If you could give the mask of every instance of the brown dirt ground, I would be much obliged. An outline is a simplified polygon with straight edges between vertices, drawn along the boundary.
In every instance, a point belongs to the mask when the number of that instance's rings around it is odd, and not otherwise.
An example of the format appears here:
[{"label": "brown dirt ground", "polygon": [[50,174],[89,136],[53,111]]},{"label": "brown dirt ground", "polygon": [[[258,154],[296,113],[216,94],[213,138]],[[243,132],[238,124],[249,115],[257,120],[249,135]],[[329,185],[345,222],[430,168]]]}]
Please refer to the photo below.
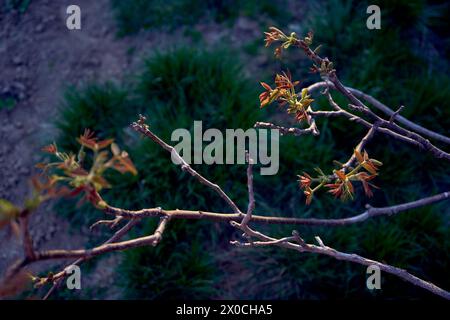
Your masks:
[{"label": "brown dirt ground", "polygon": [[[0,148],[0,198],[5,198],[19,205],[29,192],[28,178],[37,172],[33,168],[39,157],[40,149],[46,139],[54,133],[51,123],[58,115],[57,108],[64,88],[70,84],[76,85],[86,81],[119,79],[128,69],[131,62],[127,53],[128,41],[116,41],[113,20],[107,1],[77,1],[82,9],[82,31],[69,31],[65,25],[66,14],[64,9],[69,5],[69,1],[32,1],[25,14],[9,13],[0,18],[0,63],[2,74],[0,81],[0,94],[4,97],[13,97],[17,102],[13,110],[0,110],[0,138],[2,142]],[[36,246],[40,248],[60,247],[73,248],[82,246],[88,241],[88,228],[76,232],[69,229],[69,223],[55,214],[47,204],[32,216],[31,231]],[[0,232],[0,272],[21,255],[20,243],[8,230]],[[37,269],[46,268],[45,264]]]}]

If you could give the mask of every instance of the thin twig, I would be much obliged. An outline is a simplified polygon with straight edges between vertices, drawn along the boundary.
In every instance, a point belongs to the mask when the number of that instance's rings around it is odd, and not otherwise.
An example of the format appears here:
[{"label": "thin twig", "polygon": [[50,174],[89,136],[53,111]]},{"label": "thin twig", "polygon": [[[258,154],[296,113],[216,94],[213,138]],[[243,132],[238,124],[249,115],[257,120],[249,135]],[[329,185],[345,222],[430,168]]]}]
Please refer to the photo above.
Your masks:
[{"label": "thin twig", "polygon": [[[415,141],[417,146],[424,150],[428,151],[436,157],[450,160],[450,154],[433,145],[430,141],[424,138],[420,135],[416,133],[403,128],[394,123],[390,123],[378,117],[362,102],[350,91],[343,85],[337,76],[335,70],[332,70],[323,76],[327,86],[329,85],[328,82],[331,82],[336,90],[343,94],[350,102],[352,104],[359,107],[361,111],[363,111],[371,116],[375,116],[380,123],[380,127],[391,129],[387,131],[381,130],[385,128],[380,128],[380,131],[388,133],[392,136],[391,132],[397,133],[397,138],[401,137],[408,138],[410,140],[404,139],[404,141]],[[298,40],[297,45],[303,49],[308,57],[315,63],[319,65],[323,63],[328,64],[329,62],[327,58],[322,58],[315,52],[311,50],[304,40]]]},{"label": "thin twig", "polygon": [[25,213],[26,214],[22,214],[19,218],[19,223],[22,241],[23,246],[25,255],[28,259],[34,259],[35,257],[35,253],[33,245],[33,241],[29,231],[29,214]]},{"label": "thin twig", "polygon": [[[13,275],[32,263],[45,260],[77,258],[73,264],[79,264],[93,257],[110,252],[157,244],[161,241],[163,233],[170,219],[203,219],[230,223],[234,227],[244,232],[248,242],[231,241],[232,244],[246,247],[253,246],[277,246],[299,251],[327,255],[337,259],[369,266],[376,265],[382,270],[449,300],[450,293],[401,269],[356,255],[338,251],[325,245],[319,236],[314,237],[319,245],[307,244],[295,230],[291,236],[277,239],[264,234],[249,227],[249,222],[275,224],[337,226],[348,225],[361,222],[373,217],[393,214],[438,202],[450,198],[450,192],[446,192],[414,201],[393,206],[376,208],[366,205],[366,211],[354,217],[335,219],[298,218],[258,215],[254,215],[255,201],[253,186],[253,160],[247,155],[248,166],[247,171],[247,183],[249,198],[247,211],[245,215],[221,188],[195,171],[179,154],[176,150],[153,133],[145,122],[145,117],[140,116],[139,120],[130,125],[134,130],[149,138],[171,154],[173,161],[180,165],[181,169],[187,172],[201,183],[213,190],[229,205],[233,212],[224,213],[187,210],[165,210],[159,207],[132,211],[110,206],[97,194],[101,207],[105,213],[113,215],[114,219],[97,221],[91,228],[103,224],[113,227],[125,219],[129,219],[128,223],[118,231],[107,241],[90,249],[66,250],[67,249],[37,251],[33,246],[33,242],[29,232],[27,215],[18,216],[25,257],[14,264],[8,274]],[[273,129],[277,129],[283,134],[301,135],[306,134],[319,135],[315,117],[327,117],[342,116],[370,128],[355,149],[360,152],[377,131],[428,151],[438,158],[450,159],[450,154],[436,147],[419,133],[450,144],[450,139],[444,136],[419,126],[400,116],[403,106],[394,112],[377,100],[354,89],[346,87],[341,83],[328,59],[320,57],[316,52],[312,51],[304,40],[297,40],[296,44],[303,49],[308,57],[317,65],[321,65],[321,74],[325,81],[310,86],[307,91],[312,91],[322,87],[326,88],[325,93],[334,111],[313,111],[310,106],[306,111],[306,118],[308,125],[307,129],[281,127],[270,123],[257,122],[254,127]],[[119,241],[140,219],[146,217],[159,217],[160,221],[154,233],[150,235]],[[329,91],[332,87],[349,99],[351,109],[360,112],[372,122],[342,108],[334,101]],[[53,285],[44,298],[47,299],[66,275],[66,269],[58,273],[42,279],[44,284],[53,281]],[[390,116],[389,121],[381,118],[362,102],[359,98],[363,99]],[[355,159],[355,153],[343,166],[350,167]],[[396,121],[403,124],[413,131],[400,127]]]},{"label": "thin twig", "polygon": [[[304,243],[296,244],[288,241],[289,237],[278,239],[270,237],[247,227],[245,231],[250,236],[262,240],[261,242],[254,241],[251,243],[244,244],[233,241],[232,244],[250,247],[257,243],[258,246],[264,246],[264,242],[268,243],[268,244],[298,251],[302,253],[306,252],[326,255],[339,260],[347,261],[367,266],[376,265],[383,271],[396,276],[405,281],[429,291],[450,301],[450,292],[447,291],[431,283],[417,277],[402,269],[357,255],[341,252],[325,245],[318,235],[315,238],[319,245],[308,244]],[[233,223],[235,227],[239,228],[239,224]],[[296,241],[298,238],[294,237],[291,238]]]},{"label": "thin twig", "polygon": [[[415,123],[400,115],[395,116],[395,120],[404,125],[415,132],[420,133],[434,139],[445,143],[450,144],[450,138],[444,135],[428,129]],[[350,87],[345,86],[345,88],[358,98],[364,100],[379,110],[385,113],[386,115],[391,116],[396,112],[372,96],[365,93],[357,89]],[[308,87],[308,92],[312,92],[315,90],[329,86],[329,85],[326,81],[322,81],[313,84]],[[332,85],[333,90],[335,85]]]},{"label": "thin twig", "polygon": [[[351,121],[365,126],[370,129],[373,125],[373,124],[358,116],[340,107],[333,99],[330,93],[327,90],[326,94],[328,98],[330,105],[337,111],[341,112],[342,115],[346,117]],[[415,140],[397,133],[387,128],[379,127],[378,130],[379,132],[390,136],[396,139],[413,145],[419,148],[423,149],[423,145]]]},{"label": "thin twig", "polygon": [[402,136],[407,137],[413,140],[418,142],[420,147],[428,151],[436,157],[445,159],[450,161],[450,154],[433,145],[430,141],[424,138],[420,135],[416,133],[403,128],[394,123],[391,123],[381,118],[374,113],[349,91],[345,87],[338,78],[335,73],[329,74],[329,80],[333,83],[335,88],[340,92],[346,96],[351,103],[355,106],[359,107],[359,110],[368,115],[372,117],[380,123],[380,127],[384,127],[392,131],[396,132]]},{"label": "thin twig", "polygon": [[251,220],[253,211],[255,207],[255,200],[253,186],[253,159],[251,159],[247,151],[246,156],[248,164],[247,173],[247,182],[249,198],[248,208],[246,214],[241,223],[245,227],[249,222]]},{"label": "thin twig", "polygon": [[[271,215],[258,215],[252,214],[251,221],[255,223],[272,224],[310,225],[321,226],[339,226],[348,225],[361,222],[371,217],[382,215],[389,215],[416,208],[446,200],[450,197],[450,191],[441,193],[414,201],[386,207],[381,207],[377,208],[369,206],[366,211],[358,215],[349,218],[329,219],[307,218],[300,218],[282,217]],[[227,222],[232,221],[240,223],[246,215],[232,213],[223,213],[180,209],[172,210],[167,210],[160,208],[155,208],[143,209],[134,211],[117,208],[108,205],[104,210],[106,213],[123,216],[125,218],[163,217],[166,216],[172,219],[202,219],[220,222]]]},{"label": "thin twig", "polygon": [[[26,266],[37,261],[73,258],[80,258],[73,264],[78,264],[88,259],[108,252],[119,251],[142,246],[151,245],[156,245],[161,239],[162,234],[167,224],[170,219],[206,219],[224,222],[229,222],[234,226],[244,230],[250,236],[254,237],[258,236],[260,240],[268,241],[272,241],[276,240],[251,229],[246,225],[239,223],[243,218],[240,214],[213,213],[198,211],[176,210],[168,211],[158,208],[147,215],[147,209],[137,211],[131,215],[134,219],[117,232],[112,238],[103,244],[91,249],[65,250],[66,249],[42,251],[36,251],[33,260],[26,257],[16,262],[10,269],[7,278],[12,277]],[[450,198],[450,192],[445,192],[433,196],[394,206],[377,208],[368,206],[366,211],[359,215],[352,217],[339,219],[289,218],[268,217],[251,215],[252,222],[283,224],[288,224],[332,226],[339,226],[348,225],[364,221],[372,217],[386,215],[391,215],[408,210],[438,202]],[[114,242],[124,235],[137,222],[136,218],[142,218],[146,216],[155,216],[156,213],[162,214],[160,223],[154,234],[138,238],[120,242]],[[59,273],[53,276],[53,279],[58,279],[65,275]]]},{"label": "thin twig", "polygon": [[[372,139],[376,132],[378,128],[378,123],[376,122],[369,130],[367,133],[361,140],[356,147],[355,150],[361,153],[368,142]],[[344,164],[343,165],[343,169],[346,169],[350,167],[356,159],[356,154],[354,151],[353,153],[349,160]]]},{"label": "thin twig", "polygon": [[[89,257],[84,257],[76,260],[72,263],[66,266],[63,271],[62,271],[53,275],[53,279],[54,283],[47,293],[43,298],[44,301],[50,297],[50,296],[58,286],[59,284],[66,275],[65,271],[69,266],[73,265],[77,265],[81,264],[89,259]],[[138,219],[130,219],[122,228],[115,232],[115,234],[102,244],[112,243],[119,240],[133,228],[140,220]],[[123,217],[118,216],[117,218],[123,219]]]},{"label": "thin twig", "polygon": [[32,263],[39,261],[73,258],[87,259],[110,252],[118,251],[122,251],[127,249],[150,245],[155,246],[160,242],[162,235],[169,220],[167,217],[162,217],[155,232],[151,235],[141,237],[125,241],[105,243],[90,249],[81,249],[75,250],[59,249],[51,250],[35,251],[33,259],[26,257],[15,264],[13,268],[8,273],[8,278],[13,276],[24,267]]},{"label": "thin twig", "polygon": [[256,128],[274,129],[279,130],[280,134],[283,135],[291,135],[298,136],[306,134],[313,134],[314,129],[311,127],[306,128],[306,129],[295,128],[295,127],[288,128],[270,123],[264,122],[256,122],[254,126]]},{"label": "thin twig", "polygon": [[132,123],[131,127],[138,132],[139,132],[152,140],[162,147],[162,148],[171,153],[172,159],[176,159],[177,163],[181,165],[181,170],[188,172],[192,176],[196,178],[199,182],[205,185],[215,191],[220,197],[224,199],[233,210],[234,212],[241,213],[240,209],[237,206],[228,196],[217,184],[213,183],[204,177],[192,168],[179,154],[176,149],[166,143],[152,132],[149,128],[145,123],[146,118],[141,115],[139,121]]}]

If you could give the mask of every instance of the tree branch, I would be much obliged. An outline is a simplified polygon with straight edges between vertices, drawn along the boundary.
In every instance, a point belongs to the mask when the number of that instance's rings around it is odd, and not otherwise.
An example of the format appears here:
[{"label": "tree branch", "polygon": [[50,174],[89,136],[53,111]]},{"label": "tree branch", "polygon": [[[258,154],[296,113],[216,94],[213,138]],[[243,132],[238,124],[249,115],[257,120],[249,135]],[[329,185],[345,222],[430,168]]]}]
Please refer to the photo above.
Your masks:
[{"label": "tree branch", "polygon": [[248,224],[252,217],[252,214],[255,207],[255,202],[253,186],[253,169],[252,171],[253,163],[253,159],[251,159],[247,151],[246,156],[248,164],[247,173],[247,182],[249,198],[249,202],[247,212],[241,223],[244,226]]},{"label": "tree branch", "polygon": [[176,159],[181,166],[182,170],[187,172],[201,183],[205,185],[215,191],[220,197],[224,199],[233,210],[234,212],[241,213],[238,207],[218,185],[213,183],[204,177],[196,171],[187,163],[183,159],[174,148],[166,143],[152,132],[149,130],[149,126],[145,124],[146,118],[141,115],[140,114],[140,118],[137,122],[133,122],[131,126],[135,131],[139,132],[152,140],[162,147],[162,148],[171,153],[172,159]]},{"label": "tree branch", "polygon": [[[66,266],[63,271],[58,272],[52,277],[53,285],[47,293],[43,298],[44,301],[50,297],[50,296],[58,286],[62,280],[66,275],[66,268],[72,265],[77,265],[81,264],[89,259],[89,257],[84,257],[76,260],[72,263]],[[119,240],[133,228],[140,220],[138,219],[130,219],[122,228],[115,232],[115,234],[102,244],[107,244],[115,242]],[[119,216],[117,218],[123,219],[123,217]]]},{"label": "tree branch", "polygon": [[[110,212],[121,216],[125,218],[132,218],[125,226],[115,233],[116,234],[103,244],[91,249],[68,250],[62,249],[58,250],[38,251],[34,252],[33,258],[25,257],[14,264],[10,269],[6,278],[11,278],[28,265],[37,261],[73,258],[79,258],[73,264],[79,264],[91,258],[108,252],[119,251],[149,245],[156,245],[161,239],[162,235],[169,220],[174,219],[204,219],[223,222],[229,222],[234,226],[242,230],[251,237],[255,237],[265,241],[274,241],[284,245],[284,241],[271,238],[249,228],[247,223],[238,223],[244,219],[242,214],[217,213],[197,211],[179,210],[164,210],[160,208],[131,211],[109,207]],[[402,204],[393,206],[376,208],[367,204],[367,210],[361,214],[352,217],[339,219],[293,218],[287,218],[268,216],[259,216],[251,215],[251,221],[260,223],[325,226],[339,226],[348,225],[361,222],[376,216],[390,215],[438,202],[450,198],[450,192],[445,192],[433,196]],[[139,219],[145,217],[160,217],[160,223],[154,234],[125,241],[115,242],[125,235],[136,223]],[[61,279],[66,275],[64,270],[52,276],[49,280],[54,281],[53,286],[45,297],[48,297],[56,287]],[[248,212],[251,212],[252,204]]]},{"label": "tree branch", "polygon": [[[400,115],[396,115],[395,120],[404,125],[415,132],[420,133],[434,139],[445,143],[450,145],[450,138],[446,136],[421,126],[415,123]],[[389,116],[393,116],[396,112],[375,98],[357,89],[350,87],[345,86],[345,88],[358,98],[364,100],[376,108],[384,113]],[[313,84],[308,87],[308,92],[312,92],[318,89],[323,88],[330,86],[326,81],[322,81]],[[334,85],[331,84],[331,88],[335,89]]]},{"label": "tree branch", "polygon": [[[319,236],[314,237],[318,245],[306,243],[297,232],[293,231],[292,236],[277,239],[264,234],[249,227],[249,222],[272,224],[281,224],[323,226],[343,226],[362,222],[372,217],[395,214],[448,199],[450,195],[449,191],[414,201],[392,206],[376,208],[366,204],[366,210],[362,213],[348,218],[330,219],[282,217],[265,215],[254,215],[255,203],[253,180],[253,161],[246,152],[247,166],[248,207],[245,215],[220,187],[197,172],[182,158],[176,150],[153,133],[145,122],[145,117],[140,116],[139,120],[130,125],[134,130],[149,138],[171,154],[172,160],[181,166],[182,170],[187,172],[201,183],[214,191],[226,202],[233,212],[212,212],[193,210],[166,210],[159,207],[139,210],[129,210],[113,207],[106,203],[97,192],[89,195],[97,201],[95,205],[106,213],[115,216],[110,220],[100,220],[93,224],[91,228],[104,224],[114,227],[124,220],[130,221],[105,242],[95,247],[88,249],[69,250],[63,249],[38,251],[34,249],[28,226],[28,214],[18,216],[25,257],[13,265],[8,275],[12,276],[36,261],[76,258],[73,264],[79,264],[93,257],[110,252],[151,245],[155,247],[160,241],[170,219],[203,219],[221,222],[228,222],[243,233],[248,242],[230,241],[233,244],[245,247],[258,246],[276,246],[299,251],[326,255],[336,259],[356,263],[367,266],[376,265],[382,270],[449,300],[449,292],[415,276],[402,269],[357,255],[338,251],[325,245]],[[325,81],[314,84],[307,88],[309,92],[323,87],[333,111],[314,111],[308,106],[306,113],[307,128],[285,128],[271,123],[257,122],[254,126],[258,128],[277,129],[283,134],[289,134],[297,136],[308,134],[318,135],[319,131],[314,118],[321,116],[326,117],[343,116],[370,129],[355,148],[360,153],[376,132],[380,132],[428,151],[436,157],[450,160],[450,154],[436,147],[419,133],[450,144],[449,138],[415,124],[399,115],[402,107],[395,112],[375,99],[355,89],[345,87],[340,81],[327,58],[322,58],[314,52],[304,40],[297,40],[297,44],[315,64],[320,65],[320,72]],[[120,241],[141,218],[158,217],[160,221],[154,233],[146,236]],[[368,120],[342,108],[334,101],[329,91],[330,87],[337,90],[350,101],[349,107],[363,114]],[[66,275],[66,268],[57,274],[39,279],[42,285],[53,281],[53,285],[44,298],[47,299]],[[390,116],[389,120],[383,119],[366,106],[359,97]],[[350,167],[356,158],[354,153],[344,165],[344,169]],[[408,127],[411,131],[398,125],[396,121]]]},{"label": "tree branch", "polygon": [[[82,259],[75,262],[79,263],[93,257],[110,252],[119,251],[148,245],[155,246],[160,242],[163,233],[169,220],[169,217],[162,217],[158,226],[154,233],[150,235],[120,242],[108,241],[100,245],[90,249],[79,249],[75,250],[65,249],[45,250],[41,251],[34,251],[34,258],[26,257],[18,261],[7,273],[7,278],[10,278],[17,274],[21,269],[32,263],[39,261],[62,259],[75,258]],[[114,238],[119,238],[125,234],[130,228],[134,224],[130,222],[127,226],[117,232]],[[54,276],[50,279],[53,280]]]},{"label": "tree branch", "polygon": [[22,214],[19,218],[19,223],[22,241],[25,256],[29,259],[33,259],[35,258],[35,254],[34,250],[33,241],[29,231],[29,217],[28,213],[24,213],[26,214]]},{"label": "tree branch", "polygon": [[[361,140],[356,147],[355,150],[361,153],[363,150],[365,146],[373,137],[378,129],[378,123],[376,122],[369,130],[367,133]],[[344,164],[343,163],[343,168],[346,169],[351,166],[356,159],[356,155],[353,151],[352,155],[348,161]]]},{"label": "tree branch", "polygon": [[270,123],[262,122],[256,122],[254,126],[256,128],[274,129],[279,130],[279,132],[283,135],[291,135],[298,136],[306,134],[312,134],[313,132],[313,128],[311,127],[305,128],[307,129],[302,129],[293,127],[289,128],[284,127]]},{"label": "tree branch", "polygon": [[[327,96],[330,104],[335,110],[340,112],[340,114],[346,117],[351,121],[361,124],[368,128],[372,128],[373,124],[358,116],[340,107],[333,99],[329,91],[325,91]],[[396,139],[413,145],[423,150],[422,144],[415,140],[408,137],[402,135],[387,128],[379,127],[378,131],[382,133],[390,136]]]},{"label": "tree branch", "polygon": [[[410,140],[403,139],[404,141],[408,141],[412,140],[416,142],[418,147],[428,151],[436,157],[450,160],[450,154],[433,145],[430,141],[424,138],[420,135],[416,133],[403,128],[394,123],[391,123],[375,115],[372,111],[341,83],[336,74],[336,70],[333,69],[322,75],[322,77],[327,83],[331,82],[336,90],[343,94],[351,103],[361,108],[360,110],[366,113],[377,118],[380,123],[380,128],[381,126],[392,130],[385,131],[392,135],[390,132],[392,131],[396,132],[399,136],[403,136],[405,138],[409,138]],[[303,40],[297,40],[296,45],[303,49],[305,53],[316,65],[329,64],[329,59],[321,57],[315,52],[310,49],[308,44]],[[381,127],[380,131],[384,132]],[[318,85],[314,86],[318,88]]]},{"label": "tree branch", "polygon": [[[231,244],[245,247],[262,246],[272,245],[295,250],[302,253],[306,252],[326,255],[336,259],[355,263],[367,266],[375,265],[379,267],[381,270],[396,276],[405,281],[429,291],[450,301],[450,292],[447,291],[431,283],[417,277],[402,269],[354,254],[351,254],[338,251],[330,247],[326,246],[320,238],[316,235],[316,240],[319,244],[319,246],[305,243],[303,239],[298,236],[298,232],[293,231],[293,237],[287,237],[279,239],[273,238],[253,230],[247,226],[243,229],[239,223],[232,222],[233,226],[240,229],[245,232],[248,237],[253,237],[262,241],[250,241],[246,243],[242,243],[237,241],[230,241]],[[297,239],[300,239],[300,243],[296,244],[291,242]]]},{"label": "tree branch", "polygon": [[[348,225],[361,222],[375,216],[386,215],[390,215],[442,201],[447,200],[450,196],[450,190],[433,196],[427,197],[414,201],[396,205],[376,208],[368,205],[366,211],[358,215],[349,218],[329,219],[307,218],[300,218],[282,217],[266,215],[256,215],[252,214],[251,221],[255,223],[270,224],[310,225],[313,226],[339,226]],[[117,208],[108,205],[104,210],[107,213],[123,217],[128,219],[150,217],[167,217],[171,219],[202,219],[220,222],[228,222],[233,221],[239,223],[244,219],[245,215],[233,213],[223,213],[202,211],[190,210],[165,210],[161,208],[155,208],[143,209],[134,211]]]}]

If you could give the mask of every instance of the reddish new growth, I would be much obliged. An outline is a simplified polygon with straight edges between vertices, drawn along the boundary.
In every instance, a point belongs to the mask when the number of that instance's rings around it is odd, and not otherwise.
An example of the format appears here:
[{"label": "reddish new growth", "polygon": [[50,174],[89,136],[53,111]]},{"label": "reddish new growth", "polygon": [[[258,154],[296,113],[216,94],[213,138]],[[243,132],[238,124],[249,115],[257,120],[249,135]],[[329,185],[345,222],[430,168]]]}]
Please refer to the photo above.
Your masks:
[{"label": "reddish new growth", "polygon": [[[370,187],[378,188],[369,182],[377,176],[379,168],[382,164],[382,163],[375,159],[370,159],[366,151],[364,151],[362,155],[361,152],[355,149],[354,155],[358,163],[355,168],[342,166],[341,168],[333,171],[333,175],[327,176],[318,168],[314,169],[319,173],[319,176],[315,178],[304,172],[303,175],[298,175],[300,188],[302,188],[306,197],[306,204],[310,205],[314,193],[323,187],[329,188],[328,192],[341,200],[353,199],[355,193],[353,183],[358,182],[362,184],[366,196],[372,197],[373,193]],[[318,183],[313,189],[311,186],[314,181]]]},{"label": "reddish new growth", "polygon": [[[362,183],[365,193],[370,198],[373,194],[369,186],[374,186],[368,182],[373,179],[377,174],[378,167],[382,163],[374,159],[369,159],[366,151],[362,156],[359,150],[355,150],[354,157],[358,160],[359,164],[354,168],[348,166],[344,166],[334,171],[332,175],[325,175],[321,169],[317,168],[316,169],[320,176],[313,178],[306,172],[299,176],[300,186],[303,190],[308,205],[311,203],[315,192],[325,186],[330,189],[327,191],[341,200],[353,199],[354,193],[354,185],[351,183],[357,181]],[[309,94],[307,88],[301,89],[301,93],[297,93],[295,87],[299,85],[301,81],[293,81],[290,72],[284,72],[275,75],[275,87],[273,88],[266,83],[262,82],[261,83],[265,90],[259,97],[261,108],[276,101],[282,106],[287,106],[287,114],[293,114],[297,122],[307,121],[311,126],[311,119],[314,112],[311,107],[314,101]],[[294,32],[289,37],[279,29],[272,27],[269,32],[265,33],[265,43],[267,47],[274,43],[281,42],[280,46],[276,47],[275,54],[279,58],[283,49],[287,49],[291,46],[299,46],[310,56],[314,56],[316,50],[312,51],[309,48],[313,40],[313,35],[311,31],[303,40],[298,39]],[[325,75],[333,72],[332,63],[324,59],[320,61],[320,66],[313,64],[312,71]],[[313,182],[317,182],[316,187],[311,186]],[[364,167],[368,172],[360,172]]]},{"label": "reddish new growth", "polygon": [[297,122],[300,122],[308,117],[306,111],[314,100],[308,95],[307,89],[302,89],[300,94],[296,92],[295,87],[301,82],[297,81],[293,82],[290,72],[284,72],[280,74],[275,75],[275,88],[273,89],[267,84],[263,82],[260,83],[266,90],[259,96],[261,108],[275,101],[278,101],[280,106],[287,106],[287,112],[294,115]]},{"label": "reddish new growth", "polygon": [[283,49],[287,49],[292,45],[296,44],[298,40],[297,39],[296,35],[294,32],[289,35],[291,36],[288,36],[282,32],[282,31],[275,27],[270,27],[269,32],[265,32],[265,47],[269,47],[272,43],[281,41],[282,43],[280,46],[276,47],[275,52],[275,57],[280,58],[282,54]]},{"label": "reddish new growth", "polygon": [[[136,176],[137,171],[129,157],[125,151],[121,151],[115,143],[113,139],[100,140],[87,128],[77,140],[81,146],[77,154],[60,152],[54,143],[43,148],[42,150],[55,156],[56,160],[54,162],[37,164],[37,167],[43,169],[47,180],[52,186],[57,182],[66,183],[63,188],[64,192],[59,191],[58,195],[71,196],[84,195],[79,201],[90,201],[94,206],[99,206],[100,199],[98,192],[105,188],[109,188],[110,184],[103,176],[106,169],[113,169],[123,174],[129,172]],[[92,164],[89,170],[83,168],[84,161],[86,156],[86,148],[92,152]],[[50,169],[55,169],[52,175],[47,174]],[[111,153],[104,149],[110,147]]]}]

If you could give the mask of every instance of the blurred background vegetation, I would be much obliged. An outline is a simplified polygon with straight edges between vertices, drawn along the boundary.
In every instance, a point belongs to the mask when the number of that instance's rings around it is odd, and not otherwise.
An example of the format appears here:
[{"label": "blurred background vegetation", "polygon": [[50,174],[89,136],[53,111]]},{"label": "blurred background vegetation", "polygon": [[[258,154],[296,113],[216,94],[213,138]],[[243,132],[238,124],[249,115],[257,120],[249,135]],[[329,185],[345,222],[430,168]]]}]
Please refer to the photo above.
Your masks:
[{"label": "blurred background vegetation", "polygon": [[[444,1],[370,1],[380,6],[382,14],[382,30],[366,29],[366,1],[304,1],[296,8],[289,0],[230,1],[156,0],[112,1],[111,8],[115,14],[119,37],[137,37],[148,29],[170,32],[175,29],[190,30],[200,21],[218,24],[226,30],[232,28],[238,18],[244,17],[258,22],[260,37],[214,48],[203,49],[201,36],[195,47],[181,42],[169,50],[149,52],[139,71],[120,83],[92,83],[68,89],[61,105],[61,115],[55,124],[59,130],[57,144],[69,150],[76,149],[75,138],[86,128],[93,129],[101,137],[114,137],[129,153],[139,171],[138,176],[109,176],[114,188],[103,193],[112,205],[132,209],[155,206],[216,211],[230,210],[220,198],[174,166],[166,153],[150,141],[137,137],[127,126],[140,113],[146,114],[153,131],[168,142],[175,128],[192,129],[194,120],[203,120],[203,128],[249,128],[260,120],[292,125],[293,121],[275,106],[260,110],[258,105],[259,81],[271,81],[275,72],[288,68],[304,86],[318,80],[318,76],[307,73],[310,65],[300,51],[292,50],[279,62],[272,58],[272,50],[264,48],[262,32],[272,25],[301,34],[314,30],[316,44],[322,44],[321,54],[333,61],[344,83],[373,95],[392,108],[405,104],[404,116],[430,129],[448,135],[450,126],[450,110],[447,106],[450,99],[448,18],[450,5]],[[230,246],[228,240],[240,237],[231,227],[202,221],[173,221],[158,247],[129,250],[116,269],[123,298],[158,299],[194,298],[279,299],[367,298],[376,299],[429,298],[429,293],[383,273],[381,291],[367,291],[365,267],[324,257],[269,248],[241,249]],[[315,234],[338,250],[352,252],[406,269],[445,288],[450,288],[450,243],[448,202],[413,210],[389,218],[377,218],[358,225],[331,229],[298,227],[301,234],[310,242]],[[367,201],[359,189],[356,201],[343,203],[323,194],[316,197],[311,206],[306,207],[295,176],[319,166],[324,170],[332,170],[334,160],[346,160],[365,130],[342,119],[323,119],[318,122],[321,136],[281,137],[280,172],[274,176],[261,176],[255,169],[256,212],[277,213],[287,216],[333,218],[350,216],[362,212]],[[384,163],[376,184],[381,188],[369,202],[375,206],[393,205],[450,189],[450,174],[448,164],[395,141],[379,136],[367,146],[370,155]],[[195,166],[196,170],[221,186],[242,208],[247,200],[245,167],[241,165],[228,166]],[[74,202],[58,203],[57,211],[72,221],[74,228],[94,221],[103,215],[89,206],[78,208]],[[101,298],[102,292],[74,293],[62,290],[53,298]],[[276,236],[290,234],[292,226],[264,226],[263,230]],[[136,235],[151,232],[156,222],[149,220],[135,231]],[[313,107],[322,109],[327,103],[320,97]],[[265,61],[250,69],[258,57],[265,57]],[[344,102],[343,97],[335,96],[338,102]]]}]

